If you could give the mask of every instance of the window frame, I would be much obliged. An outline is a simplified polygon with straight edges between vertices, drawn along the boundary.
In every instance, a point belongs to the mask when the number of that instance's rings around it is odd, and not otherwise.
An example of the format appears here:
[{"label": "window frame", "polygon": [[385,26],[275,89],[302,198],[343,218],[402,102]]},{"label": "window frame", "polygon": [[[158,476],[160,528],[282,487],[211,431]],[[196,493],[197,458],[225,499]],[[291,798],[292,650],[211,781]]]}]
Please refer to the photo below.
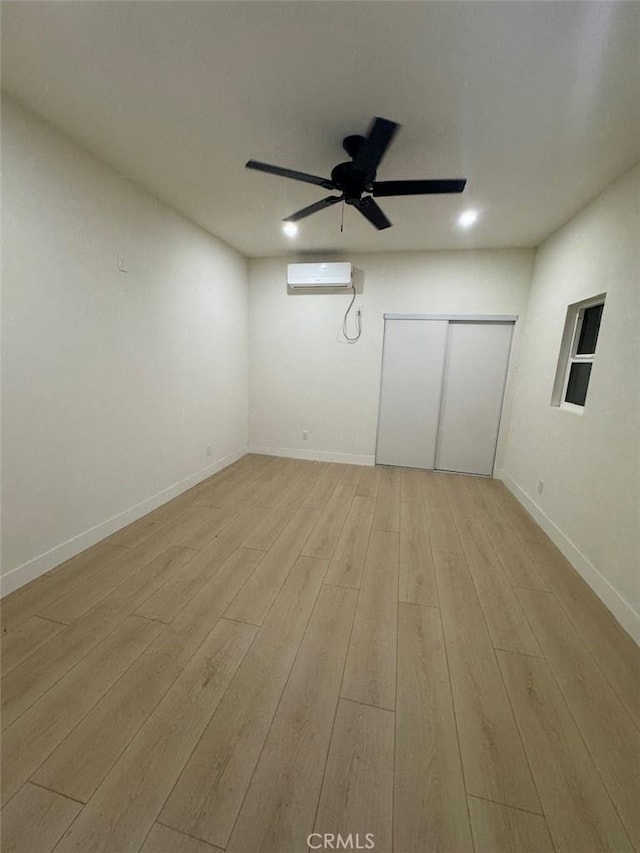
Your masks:
[{"label": "window frame", "polygon": [[[586,402],[582,405],[566,401],[566,397],[571,369],[574,363],[590,363],[592,367],[587,386],[587,395],[592,376],[596,353],[577,353],[584,318],[585,310],[601,305],[604,307],[606,299],[606,292],[585,300],[571,304],[567,308],[567,313],[556,377],[556,386],[552,399],[552,406],[581,415],[585,412]],[[596,349],[601,327],[602,317],[601,317],[596,344]],[[561,374],[562,383],[557,382]]]}]

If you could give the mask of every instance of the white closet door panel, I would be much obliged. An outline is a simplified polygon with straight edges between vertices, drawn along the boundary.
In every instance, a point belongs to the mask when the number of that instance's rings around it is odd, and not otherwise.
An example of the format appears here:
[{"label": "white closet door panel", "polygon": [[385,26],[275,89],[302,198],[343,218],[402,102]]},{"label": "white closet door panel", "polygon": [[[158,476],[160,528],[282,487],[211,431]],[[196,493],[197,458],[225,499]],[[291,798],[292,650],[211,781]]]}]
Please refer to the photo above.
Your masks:
[{"label": "white closet door panel", "polygon": [[451,322],[449,329],[437,450],[436,467],[441,470],[488,475],[492,475],[502,407],[513,325],[507,324]]},{"label": "white closet door panel", "polygon": [[448,323],[444,321],[404,320],[386,320],[384,342],[380,406],[376,459],[377,464],[433,469],[435,462],[435,451],[447,329]]}]

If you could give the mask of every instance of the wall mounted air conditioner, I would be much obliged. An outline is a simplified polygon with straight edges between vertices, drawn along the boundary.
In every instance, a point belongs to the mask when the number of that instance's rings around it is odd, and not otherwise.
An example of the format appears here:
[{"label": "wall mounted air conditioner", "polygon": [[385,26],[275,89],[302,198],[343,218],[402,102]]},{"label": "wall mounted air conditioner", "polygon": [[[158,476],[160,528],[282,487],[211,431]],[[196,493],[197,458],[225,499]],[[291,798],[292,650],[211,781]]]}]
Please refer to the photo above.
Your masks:
[{"label": "wall mounted air conditioner", "polygon": [[352,264],[347,262],[338,263],[301,263],[289,264],[287,270],[287,284],[291,289],[308,288],[344,288],[352,286]]}]

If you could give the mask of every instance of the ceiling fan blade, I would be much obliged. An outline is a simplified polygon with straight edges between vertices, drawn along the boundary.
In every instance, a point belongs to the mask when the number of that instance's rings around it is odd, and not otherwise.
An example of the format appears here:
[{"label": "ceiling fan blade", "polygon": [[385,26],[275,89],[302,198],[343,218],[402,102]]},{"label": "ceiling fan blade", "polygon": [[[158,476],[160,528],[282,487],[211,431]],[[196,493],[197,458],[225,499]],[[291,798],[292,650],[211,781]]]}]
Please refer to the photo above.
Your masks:
[{"label": "ceiling fan blade", "polygon": [[367,137],[361,146],[353,162],[355,169],[369,176],[373,177],[393,137],[399,126],[396,122],[376,116],[371,126]]},{"label": "ceiling fan blade", "polygon": [[309,174],[272,165],[253,160],[248,160],[244,167],[251,169],[284,177],[308,183],[320,186],[327,189],[335,189],[335,186],[331,180]]},{"label": "ceiling fan blade", "polygon": [[374,182],[373,187],[373,196],[378,197],[384,197],[410,195],[435,194],[462,193],[466,184],[466,179],[444,179],[442,180],[406,180]]},{"label": "ceiling fan blade", "polygon": [[391,227],[392,223],[389,221],[384,213],[372,197],[365,196],[353,205],[367,220],[379,230],[382,230]]},{"label": "ceiling fan blade", "polygon": [[329,196],[324,199],[306,207],[287,217],[282,221],[289,222],[296,222],[310,215],[333,205],[343,200],[344,196]]}]

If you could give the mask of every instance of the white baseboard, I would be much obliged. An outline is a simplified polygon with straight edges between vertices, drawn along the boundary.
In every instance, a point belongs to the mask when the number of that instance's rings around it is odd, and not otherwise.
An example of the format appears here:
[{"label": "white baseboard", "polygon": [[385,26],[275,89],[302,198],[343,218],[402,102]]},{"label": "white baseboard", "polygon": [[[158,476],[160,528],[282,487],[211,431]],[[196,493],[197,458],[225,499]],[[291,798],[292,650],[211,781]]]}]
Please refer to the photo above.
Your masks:
[{"label": "white baseboard", "polygon": [[258,447],[250,446],[247,452],[262,455],[269,455],[281,457],[319,461],[334,462],[367,466],[373,466],[375,463],[375,456],[315,450],[305,450],[294,448],[286,448]]},{"label": "white baseboard", "polygon": [[5,596],[88,548],[167,502],[246,455],[247,449],[243,448],[222,458],[132,507],[102,522],[8,572],[0,580],[1,587],[0,596]]},{"label": "white baseboard", "polygon": [[545,513],[510,475],[503,470],[496,469],[495,477],[503,481],[506,486],[527,511],[535,520],[610,611],[625,630],[640,646],[640,616],[567,536]]}]

